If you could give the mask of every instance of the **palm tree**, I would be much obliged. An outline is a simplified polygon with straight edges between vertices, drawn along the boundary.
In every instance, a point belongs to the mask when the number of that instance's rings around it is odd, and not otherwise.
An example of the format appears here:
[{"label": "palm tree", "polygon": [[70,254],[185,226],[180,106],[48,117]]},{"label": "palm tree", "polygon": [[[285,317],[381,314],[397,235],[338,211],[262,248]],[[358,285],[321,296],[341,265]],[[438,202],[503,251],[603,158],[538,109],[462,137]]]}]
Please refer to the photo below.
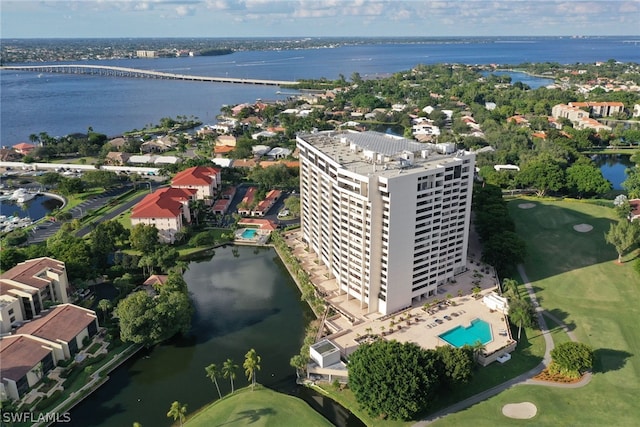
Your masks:
[{"label": "palm tree", "polygon": [[243,364],[248,381],[252,381],[252,390],[254,389],[256,382],[256,376],[255,371],[260,369],[261,358],[256,352],[253,348],[247,352],[245,356],[245,360]]},{"label": "palm tree", "polygon": [[222,372],[224,378],[230,378],[231,386],[231,393],[234,393],[234,383],[233,381],[236,375],[235,371],[238,367],[233,361],[232,359],[227,359],[223,364]]},{"label": "palm tree", "polygon": [[217,369],[217,365],[212,363],[205,368],[206,374],[207,377],[214,383],[219,394],[220,400],[222,397],[217,381],[217,377],[219,376],[219,373]]},{"label": "palm tree", "polygon": [[187,409],[187,404],[183,405],[178,401],[174,401],[171,405],[170,409],[167,414],[167,417],[172,417],[176,422],[178,419],[181,427],[185,418]]},{"label": "palm tree", "polygon": [[484,344],[479,340],[478,340],[474,342],[474,343],[471,347],[472,351],[473,351],[474,360],[477,364],[480,355],[486,348]]},{"label": "palm tree", "polygon": [[106,322],[106,316],[108,311],[112,308],[112,304],[110,300],[106,299],[101,299],[98,303],[98,307],[103,313],[103,322],[107,323]]},{"label": "palm tree", "polygon": [[534,314],[534,310],[533,306],[530,301],[522,299],[515,299],[510,303],[509,312],[509,317],[511,322],[518,325],[518,340],[520,340],[521,330],[523,326],[528,327],[533,326]]}]

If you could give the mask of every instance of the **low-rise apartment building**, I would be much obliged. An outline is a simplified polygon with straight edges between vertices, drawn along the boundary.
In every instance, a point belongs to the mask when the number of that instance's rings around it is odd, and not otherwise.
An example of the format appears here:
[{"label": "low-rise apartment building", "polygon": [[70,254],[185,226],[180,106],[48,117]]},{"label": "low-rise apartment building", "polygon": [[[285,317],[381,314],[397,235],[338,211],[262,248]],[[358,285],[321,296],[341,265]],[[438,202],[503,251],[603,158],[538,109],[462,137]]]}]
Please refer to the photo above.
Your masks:
[{"label": "low-rise apartment building", "polygon": [[146,196],[133,208],[130,218],[132,226],[139,224],[152,225],[158,229],[158,237],[161,242],[166,243],[174,243],[176,236],[182,229],[185,222],[191,222],[191,214],[189,206],[189,202],[196,200],[197,190],[184,188],[164,188],[155,191],[155,192]]},{"label": "low-rise apartment building", "polygon": [[41,315],[26,323],[16,330],[14,335],[10,335],[0,338],[0,358],[2,362],[0,378],[0,394],[13,399],[19,399],[60,361],[72,358],[85,344],[85,340],[94,336],[98,330],[98,321],[95,312],[72,304],[62,304],[41,313]]},{"label": "low-rise apartment building", "polygon": [[200,200],[204,200],[207,205],[212,205],[214,198],[221,189],[222,184],[221,175],[221,169],[213,167],[198,166],[186,169],[176,174],[171,181],[171,187],[186,189],[196,189],[196,199]]},{"label": "low-rise apartment building", "polygon": [[2,322],[2,331],[6,332],[17,322],[34,318],[45,308],[45,303],[68,303],[68,297],[67,290],[69,286],[65,263],[48,257],[43,257],[22,262],[0,275],[0,295],[2,299],[0,314]]}]

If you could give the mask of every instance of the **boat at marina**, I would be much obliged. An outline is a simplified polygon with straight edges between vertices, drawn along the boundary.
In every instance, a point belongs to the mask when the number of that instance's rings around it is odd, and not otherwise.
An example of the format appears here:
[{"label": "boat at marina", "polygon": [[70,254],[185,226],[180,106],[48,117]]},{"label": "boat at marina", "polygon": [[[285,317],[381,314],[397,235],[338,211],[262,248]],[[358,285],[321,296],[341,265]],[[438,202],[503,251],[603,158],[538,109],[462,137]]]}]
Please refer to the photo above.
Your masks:
[{"label": "boat at marina", "polygon": [[30,200],[37,196],[37,193],[30,192],[22,188],[18,188],[20,189],[15,190],[9,198],[9,200],[12,200],[17,202],[18,203],[25,203],[25,202]]},{"label": "boat at marina", "polygon": [[32,218],[26,217],[10,216],[8,217],[4,215],[0,215],[0,232],[9,232],[17,229],[22,228],[29,226],[33,224]]}]

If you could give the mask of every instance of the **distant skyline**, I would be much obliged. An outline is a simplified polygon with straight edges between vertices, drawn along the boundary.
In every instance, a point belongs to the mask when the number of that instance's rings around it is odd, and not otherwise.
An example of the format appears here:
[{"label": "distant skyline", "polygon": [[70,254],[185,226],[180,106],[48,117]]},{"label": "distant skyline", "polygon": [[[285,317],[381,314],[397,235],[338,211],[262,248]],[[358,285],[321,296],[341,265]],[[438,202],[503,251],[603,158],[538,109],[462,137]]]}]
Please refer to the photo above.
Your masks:
[{"label": "distant skyline", "polygon": [[640,0],[510,0],[492,1],[470,0],[437,1],[425,0],[148,0],[144,1],[122,0],[0,0],[0,38],[103,38],[126,37],[329,37],[334,36],[375,37],[408,36],[425,37],[470,36],[634,36],[640,34]]}]

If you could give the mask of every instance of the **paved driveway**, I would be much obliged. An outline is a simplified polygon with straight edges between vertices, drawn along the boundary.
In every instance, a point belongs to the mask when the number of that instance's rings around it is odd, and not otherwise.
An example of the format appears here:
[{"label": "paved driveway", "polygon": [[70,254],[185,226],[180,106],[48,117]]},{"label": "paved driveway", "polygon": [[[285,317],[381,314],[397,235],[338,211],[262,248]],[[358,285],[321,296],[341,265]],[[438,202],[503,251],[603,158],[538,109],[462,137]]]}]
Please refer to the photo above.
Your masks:
[{"label": "paved driveway", "polygon": [[[98,209],[108,204],[113,198],[122,194],[131,189],[131,183],[124,186],[110,189],[99,195],[93,197],[84,201],[70,211],[73,219],[84,217],[91,211]],[[33,230],[28,239],[27,244],[39,243],[45,241],[60,229],[61,223],[48,221],[38,224],[38,228]],[[130,208],[148,193],[145,193],[133,200],[119,207],[112,212],[96,220],[100,222],[111,219]],[[87,234],[90,230],[90,226],[85,226],[76,233],[77,236],[81,237]],[[159,184],[151,181],[151,185],[153,189],[157,188]]]}]

